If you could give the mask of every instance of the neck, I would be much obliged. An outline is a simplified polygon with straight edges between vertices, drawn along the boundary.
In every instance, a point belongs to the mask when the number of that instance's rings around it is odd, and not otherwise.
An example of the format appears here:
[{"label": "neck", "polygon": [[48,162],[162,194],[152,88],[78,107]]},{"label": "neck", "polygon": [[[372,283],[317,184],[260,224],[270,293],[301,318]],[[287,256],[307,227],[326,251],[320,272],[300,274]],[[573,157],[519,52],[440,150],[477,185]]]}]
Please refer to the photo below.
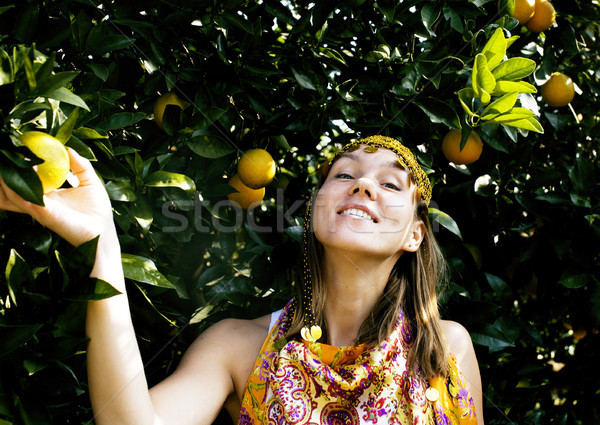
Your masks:
[{"label": "neck", "polygon": [[346,346],[355,345],[361,325],[366,319],[380,298],[386,286],[389,276],[397,258],[391,257],[385,259],[370,257],[353,253],[340,253],[337,249],[334,255],[325,248],[323,276],[327,291],[324,312],[324,317],[327,324],[328,340],[331,345],[340,346]]}]

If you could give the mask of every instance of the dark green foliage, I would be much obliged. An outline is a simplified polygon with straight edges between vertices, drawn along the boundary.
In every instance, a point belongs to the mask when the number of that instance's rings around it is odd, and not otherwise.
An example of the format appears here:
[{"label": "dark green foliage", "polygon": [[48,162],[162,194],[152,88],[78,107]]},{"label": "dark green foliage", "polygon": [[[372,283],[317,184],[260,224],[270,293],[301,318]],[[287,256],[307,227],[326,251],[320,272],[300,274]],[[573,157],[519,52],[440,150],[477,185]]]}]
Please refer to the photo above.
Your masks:
[{"label": "dark green foliage", "polygon": [[[339,145],[355,137],[380,133],[401,139],[432,172],[435,226],[453,274],[442,299],[443,317],[464,323],[475,342],[483,378],[486,424],[530,423],[585,424],[598,422],[600,371],[595,355],[600,347],[600,285],[598,280],[600,221],[598,146],[600,79],[598,6],[585,1],[555,1],[558,25],[543,34],[534,34],[497,11],[497,1],[323,1],[317,2],[160,0],[23,0],[0,8],[0,175],[10,186],[33,202],[42,203],[41,186],[32,168],[37,159],[15,142],[18,133],[34,129],[49,132],[93,161],[110,194],[123,252],[132,313],[151,385],[171,372],[188,344],[207,326],[225,317],[253,318],[279,308],[292,296],[304,202],[317,180],[316,164],[331,148],[316,148],[324,135]],[[29,218],[0,211],[0,333],[0,423],[84,423],[92,419],[85,376],[85,299],[112,295],[109,285],[87,279],[94,243],[75,251]],[[471,87],[476,56],[499,26],[506,37],[519,36],[507,50],[508,58],[521,57],[536,70],[515,77],[537,87],[555,70],[572,77],[579,90],[571,106],[556,109],[546,106],[536,94],[519,97],[520,105],[537,112],[544,134],[490,123],[475,128],[484,140],[484,155],[468,168],[451,166],[441,152],[441,140],[450,127],[468,129],[474,122],[465,120],[459,90]],[[238,213],[221,203],[232,189],[226,184],[242,151],[255,147],[267,148],[278,163],[278,173],[267,189],[266,201],[254,214]],[[165,108],[163,131],[151,120],[155,99],[171,90],[192,106]],[[469,249],[478,248],[482,261],[479,269]],[[502,107],[515,105],[511,96]]]}]

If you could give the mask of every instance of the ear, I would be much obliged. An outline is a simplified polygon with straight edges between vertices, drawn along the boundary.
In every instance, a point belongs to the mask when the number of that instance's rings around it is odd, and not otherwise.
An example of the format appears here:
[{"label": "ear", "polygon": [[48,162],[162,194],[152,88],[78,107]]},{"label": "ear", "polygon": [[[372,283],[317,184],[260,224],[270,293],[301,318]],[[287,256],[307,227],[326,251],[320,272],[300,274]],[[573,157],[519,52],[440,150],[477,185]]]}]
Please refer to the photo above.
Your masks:
[{"label": "ear", "polygon": [[422,220],[418,220],[413,223],[412,231],[409,235],[409,237],[405,243],[403,249],[406,251],[413,252],[417,251],[424,238],[426,227]]}]

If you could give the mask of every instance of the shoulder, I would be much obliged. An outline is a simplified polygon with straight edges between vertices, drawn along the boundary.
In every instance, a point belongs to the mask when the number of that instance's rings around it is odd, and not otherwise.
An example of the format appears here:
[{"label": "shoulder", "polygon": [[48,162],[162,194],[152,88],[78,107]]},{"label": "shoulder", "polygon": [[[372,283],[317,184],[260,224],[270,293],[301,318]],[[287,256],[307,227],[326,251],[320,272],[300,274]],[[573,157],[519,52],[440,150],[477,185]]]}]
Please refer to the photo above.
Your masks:
[{"label": "shoulder", "polygon": [[443,320],[440,322],[451,352],[456,356],[458,361],[473,350],[473,345],[469,333],[464,326],[457,322],[447,320]]},{"label": "shoulder", "polygon": [[477,416],[477,424],[480,425],[484,424],[483,417],[483,404],[482,400],[483,396],[481,378],[477,358],[469,332],[460,324],[454,321],[442,320],[441,325],[451,352],[454,354],[460,370],[465,378],[467,388],[473,399]]},{"label": "shoulder", "polygon": [[193,377],[202,374],[206,374],[206,365],[211,365],[213,378],[220,381],[225,380],[232,384],[227,392],[240,394],[251,372],[262,345],[268,334],[270,319],[270,314],[253,320],[225,319],[213,325],[199,335],[186,351],[174,375]]},{"label": "shoulder", "polygon": [[255,358],[258,352],[269,331],[270,315],[266,315],[253,320],[233,319],[225,319],[213,325],[199,336],[190,348],[193,350],[194,346],[203,347],[209,346],[218,351],[225,353],[230,353],[235,352],[237,359],[245,354],[250,355]]}]

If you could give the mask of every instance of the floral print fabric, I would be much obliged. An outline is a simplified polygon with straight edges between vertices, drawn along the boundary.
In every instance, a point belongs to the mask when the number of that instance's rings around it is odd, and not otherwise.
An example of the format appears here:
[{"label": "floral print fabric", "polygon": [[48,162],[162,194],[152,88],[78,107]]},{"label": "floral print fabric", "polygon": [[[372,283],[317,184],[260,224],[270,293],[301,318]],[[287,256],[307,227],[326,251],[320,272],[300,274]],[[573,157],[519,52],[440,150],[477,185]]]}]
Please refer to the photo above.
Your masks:
[{"label": "floral print fabric", "polygon": [[[450,355],[450,372],[447,379],[437,378],[427,381],[409,374],[407,366],[408,352],[412,342],[412,334],[401,311],[395,329],[383,343],[370,349],[361,346],[340,348],[303,341],[285,341],[286,319],[293,304],[288,303],[263,345],[247,384],[243,398],[239,424],[337,424],[341,425],[376,424],[476,424],[473,401],[466,388],[464,378],[458,369],[454,356]],[[425,393],[430,386],[436,388],[439,394],[437,401],[428,401]]]}]

